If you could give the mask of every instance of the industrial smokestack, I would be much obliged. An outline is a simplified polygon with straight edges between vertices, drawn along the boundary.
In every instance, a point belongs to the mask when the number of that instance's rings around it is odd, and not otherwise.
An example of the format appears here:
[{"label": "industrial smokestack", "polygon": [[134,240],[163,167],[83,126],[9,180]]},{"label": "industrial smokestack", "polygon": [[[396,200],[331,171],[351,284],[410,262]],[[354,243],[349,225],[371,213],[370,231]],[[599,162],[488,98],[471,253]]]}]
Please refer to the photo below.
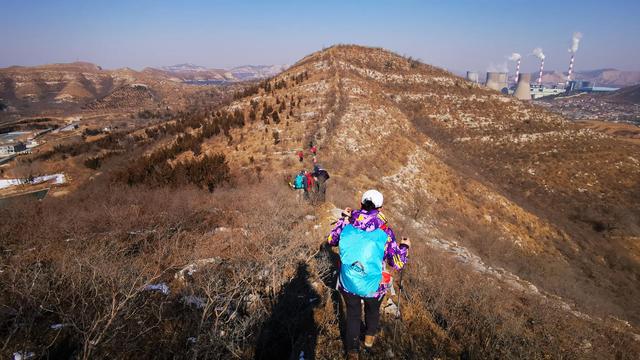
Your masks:
[{"label": "industrial smokestack", "polygon": [[516,71],[514,81],[515,82],[517,83],[519,78],[520,67],[521,61],[521,55],[518,53],[512,53],[512,54],[509,58],[509,60],[517,62],[516,63]]},{"label": "industrial smokestack", "polygon": [[530,86],[531,74],[525,73],[520,75],[514,94],[514,97],[521,100],[531,100],[531,93]]},{"label": "industrial smokestack", "polygon": [[487,74],[485,86],[491,89],[499,91],[503,91],[503,89],[507,88],[507,72],[487,72]]},{"label": "industrial smokestack", "polygon": [[472,82],[477,83],[479,82],[479,75],[477,72],[471,71],[467,71],[466,75],[466,79]]},{"label": "industrial smokestack", "polygon": [[579,43],[583,35],[579,32],[574,32],[573,36],[572,37],[572,42],[571,46],[568,50],[571,54],[569,68],[567,78],[567,83],[571,80],[571,76],[573,72],[575,54],[577,51],[579,47]]},{"label": "industrial smokestack", "polygon": [[542,85],[542,79],[544,66],[545,54],[544,54],[542,49],[538,47],[533,50],[532,54],[537,57],[541,61],[539,74],[538,81],[538,85]]},{"label": "industrial smokestack", "polygon": [[571,80],[571,76],[573,71],[574,61],[575,54],[573,53],[571,53],[570,63],[569,66],[567,78],[567,83]]}]

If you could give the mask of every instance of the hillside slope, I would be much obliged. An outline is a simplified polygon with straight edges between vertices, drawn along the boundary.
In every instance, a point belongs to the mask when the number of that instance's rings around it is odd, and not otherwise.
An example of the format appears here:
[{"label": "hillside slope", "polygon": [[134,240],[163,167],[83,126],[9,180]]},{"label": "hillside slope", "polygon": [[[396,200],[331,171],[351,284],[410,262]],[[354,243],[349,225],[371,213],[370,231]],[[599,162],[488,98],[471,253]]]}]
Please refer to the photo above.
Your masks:
[{"label": "hillside slope", "polygon": [[[11,240],[3,253],[9,265],[2,283],[42,281],[26,295],[14,290],[20,286],[6,286],[0,296],[41,329],[50,326],[44,320],[75,324],[64,340],[36,336],[36,330],[17,330],[11,341],[47,349],[48,343],[98,357],[149,356],[162,342],[169,357],[300,358],[301,351],[316,358],[337,358],[341,350],[340,302],[335,290],[335,253],[323,247],[336,207],[357,206],[361,191],[374,187],[385,193],[384,213],[399,236],[410,236],[413,244],[404,282],[402,323],[387,315],[371,358],[631,358],[640,350],[639,278],[640,262],[640,147],[591,130],[583,129],[543,109],[473,84],[442,70],[380,49],[337,45],[304,58],[283,73],[246,92],[246,96],[217,108],[206,107],[165,124],[134,133],[121,155],[110,157],[81,192],[7,215],[16,226],[0,225],[0,234]],[[299,164],[296,151],[307,148],[310,141],[319,145],[318,161],[331,173],[326,203],[306,204],[287,188],[286,181],[303,167],[312,167],[309,158]],[[51,301],[48,276],[71,289],[53,314],[46,311]],[[76,313],[76,294],[100,294],[98,305],[84,305],[95,320]],[[166,294],[135,291],[160,281],[172,289]],[[231,186],[217,189],[220,168],[228,170]],[[43,214],[45,227],[24,225],[32,214]],[[182,182],[215,189],[213,194],[177,184]],[[4,324],[26,323],[11,312]],[[39,244],[40,237],[52,239],[46,245]],[[78,255],[82,265],[74,268]]]},{"label": "hillside slope", "polygon": [[[476,86],[441,70],[409,61],[384,51],[353,47],[338,47],[308,57],[274,80],[278,81],[306,70],[312,80],[303,85],[235,103],[231,107],[250,108],[249,101],[275,103],[276,98],[303,97],[305,107],[297,119],[306,120],[303,132],[297,132],[301,145],[312,138],[321,144],[321,162],[335,174],[333,188],[341,195],[335,199],[357,199],[356,193],[370,187],[380,188],[387,195],[389,216],[420,232],[427,242],[463,245],[490,265],[504,267],[542,289],[603,316],[614,315],[640,325],[637,281],[640,274],[638,239],[640,232],[640,149],[597,132],[577,127],[557,116],[533,106]],[[280,124],[274,127],[288,138],[292,130]],[[247,153],[260,152],[259,148],[247,148]],[[341,200],[338,205],[355,205]]]},{"label": "hillside slope", "polygon": [[640,105],[640,85],[634,85],[636,86],[631,86],[623,88],[611,93],[606,95],[606,98],[611,101],[627,103],[638,105]]}]

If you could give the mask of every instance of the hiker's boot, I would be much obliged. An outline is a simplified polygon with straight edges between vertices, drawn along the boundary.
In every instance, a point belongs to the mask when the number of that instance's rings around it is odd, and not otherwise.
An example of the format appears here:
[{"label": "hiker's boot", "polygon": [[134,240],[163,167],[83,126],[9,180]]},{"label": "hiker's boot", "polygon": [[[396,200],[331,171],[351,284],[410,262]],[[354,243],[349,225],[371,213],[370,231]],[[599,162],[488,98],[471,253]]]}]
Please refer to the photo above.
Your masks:
[{"label": "hiker's boot", "polygon": [[357,360],[359,359],[359,355],[357,351],[349,351],[347,354],[347,360]]},{"label": "hiker's boot", "polygon": [[368,348],[372,348],[374,343],[375,337],[374,335],[365,335],[364,344],[365,347]]}]

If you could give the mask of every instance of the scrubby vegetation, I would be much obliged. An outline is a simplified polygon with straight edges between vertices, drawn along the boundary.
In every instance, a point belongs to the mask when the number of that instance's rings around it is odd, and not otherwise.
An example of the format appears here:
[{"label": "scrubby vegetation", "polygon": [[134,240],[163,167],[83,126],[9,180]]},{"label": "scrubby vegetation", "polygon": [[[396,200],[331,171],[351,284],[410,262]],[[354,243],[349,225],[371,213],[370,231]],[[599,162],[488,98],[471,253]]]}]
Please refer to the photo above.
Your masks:
[{"label": "scrubby vegetation", "polygon": [[[67,143],[51,150],[51,160],[66,156],[102,173],[94,178],[67,195],[0,209],[0,356],[8,357],[16,351],[33,352],[42,358],[296,358],[338,359],[342,354],[343,308],[336,287],[337,254],[323,245],[332,220],[331,207],[357,206],[357,193],[366,187],[383,187],[386,215],[397,234],[410,237],[413,244],[401,294],[390,296],[403,304],[401,320],[387,314],[383,316],[381,334],[367,358],[513,359],[586,358],[633,358],[640,350],[632,326],[612,317],[598,317],[571,302],[571,297],[593,288],[578,281],[592,266],[586,261],[574,267],[554,263],[557,254],[535,253],[514,247],[506,235],[534,236],[540,243],[552,238],[569,245],[569,237],[557,230],[536,234],[540,221],[498,190],[481,187],[483,170],[469,161],[470,156],[490,155],[491,148],[454,143],[452,138],[470,135],[482,127],[463,126],[450,130],[458,119],[447,117],[440,125],[430,115],[438,109],[473,111],[475,105],[504,125],[510,121],[487,94],[484,104],[447,103],[453,96],[481,96],[480,90],[433,67],[378,50],[339,46],[334,54],[323,53],[304,59],[288,72],[235,95],[237,102],[225,110],[207,105],[207,97],[194,99],[194,106],[165,121],[135,131],[105,135],[92,142]],[[327,203],[299,201],[283,180],[301,167],[288,145],[305,147],[311,141],[319,146],[319,160],[331,173]],[[367,84],[356,69],[337,69],[332,60],[362,66],[367,77],[383,70],[401,76],[425,75],[425,84]],[[409,94],[436,93],[444,89],[433,79],[450,85],[443,97],[421,102],[393,97]],[[609,223],[587,212],[590,232],[607,233]],[[504,170],[487,156],[477,160],[495,175]],[[606,262],[630,270],[631,264],[607,252]],[[358,139],[349,150],[337,140],[342,133]],[[588,253],[588,242],[575,255],[559,257],[563,262]],[[564,276],[564,299],[545,291],[561,287]],[[471,261],[465,248],[480,255],[486,264]],[[511,273],[536,281],[537,289]],[[508,173],[510,183],[523,179],[516,173]],[[519,164],[526,159],[524,150],[512,163]],[[383,125],[386,137],[373,139]],[[510,188],[532,186],[529,179]],[[543,125],[535,131],[546,131],[557,125]],[[504,148],[504,160],[514,149]],[[397,171],[404,177],[389,177]]]},{"label": "scrubby vegetation", "polygon": [[[188,187],[171,190],[165,188],[149,189],[97,182],[63,200],[51,199],[40,204],[25,204],[10,211],[0,209],[4,220],[0,226],[3,261],[0,294],[1,307],[0,330],[4,357],[17,350],[32,351],[54,358],[119,358],[146,357],[150,354],[179,358],[198,357],[208,358],[251,357],[253,343],[269,313],[269,303],[296,272],[296,263],[306,261],[313,250],[301,235],[310,225],[304,221],[300,206],[279,191],[273,196],[274,184],[246,185],[216,192],[212,198]],[[146,284],[168,284],[168,294],[145,289]],[[190,264],[198,264],[189,272],[179,270]],[[41,218],[36,225],[30,221],[35,217]],[[162,352],[158,353],[158,344],[162,344]]]},{"label": "scrubby vegetation", "polygon": [[125,146],[125,139],[127,134],[122,132],[117,133],[111,133],[95,141],[89,142],[84,141],[78,142],[63,143],[54,146],[51,150],[39,153],[29,160],[47,160],[56,155],[69,156],[73,157],[93,151],[98,150],[122,150]]}]

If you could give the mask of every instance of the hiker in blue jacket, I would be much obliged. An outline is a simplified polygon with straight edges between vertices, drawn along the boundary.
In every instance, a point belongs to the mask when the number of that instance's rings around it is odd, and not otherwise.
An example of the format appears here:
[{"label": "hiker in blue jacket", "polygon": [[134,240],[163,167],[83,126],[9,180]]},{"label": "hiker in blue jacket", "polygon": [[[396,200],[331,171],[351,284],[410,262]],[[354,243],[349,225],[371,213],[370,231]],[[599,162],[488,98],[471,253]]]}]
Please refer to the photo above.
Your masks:
[{"label": "hiker in blue jacket", "polygon": [[386,292],[390,288],[391,276],[386,270],[386,265],[401,271],[406,264],[410,243],[409,239],[404,239],[398,244],[394,232],[388,227],[386,219],[380,210],[383,204],[383,195],[376,190],[368,190],[363,194],[361,202],[361,209],[352,212],[348,207],[343,213],[343,218],[338,221],[328,237],[328,244],[332,246],[339,246],[341,265],[338,287],[346,304],[347,322],[345,347],[350,358],[357,358],[359,347],[361,312],[361,301],[364,302],[366,331],[365,336],[365,347],[372,348],[379,323],[381,302]]},{"label": "hiker in blue jacket", "polygon": [[291,185],[292,188],[298,190],[305,189],[306,181],[305,171],[301,170],[294,179],[294,181]]}]

